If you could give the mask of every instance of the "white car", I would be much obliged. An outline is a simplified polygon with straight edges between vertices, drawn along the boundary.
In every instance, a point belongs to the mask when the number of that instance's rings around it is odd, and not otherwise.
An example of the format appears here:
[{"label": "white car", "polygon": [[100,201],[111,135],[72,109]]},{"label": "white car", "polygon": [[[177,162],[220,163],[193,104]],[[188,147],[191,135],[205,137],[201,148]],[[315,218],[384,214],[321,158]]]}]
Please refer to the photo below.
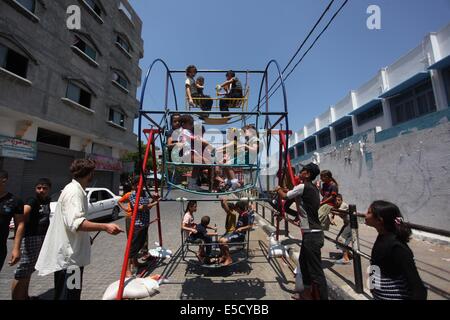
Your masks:
[{"label": "white car", "polygon": [[[88,202],[88,207],[87,220],[93,220],[107,217],[111,217],[112,220],[117,220],[119,216],[121,210],[118,205],[118,201],[121,197],[116,195],[107,188],[87,188],[86,190]],[[52,202],[50,203],[51,217],[52,217],[55,211],[58,199],[61,193],[60,192],[52,196]]]}]

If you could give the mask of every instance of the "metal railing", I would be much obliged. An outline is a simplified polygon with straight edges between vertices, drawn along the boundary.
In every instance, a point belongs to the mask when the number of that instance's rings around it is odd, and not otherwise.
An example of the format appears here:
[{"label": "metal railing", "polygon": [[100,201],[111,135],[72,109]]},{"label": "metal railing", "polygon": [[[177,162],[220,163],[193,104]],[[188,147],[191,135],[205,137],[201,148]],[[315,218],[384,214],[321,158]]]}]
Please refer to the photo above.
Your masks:
[{"label": "metal railing", "polygon": [[[350,226],[352,230],[352,247],[348,246],[326,235],[325,234],[325,239],[343,248],[352,252],[353,258],[355,292],[360,294],[364,293],[363,277],[362,268],[361,257],[371,260],[370,256],[360,251],[359,230],[358,217],[364,216],[356,211],[356,205],[350,205],[348,211],[339,210],[334,211],[343,214],[348,214],[350,218]],[[271,224],[274,225],[275,223],[275,218],[280,218],[279,213],[273,208],[260,203],[256,202],[256,212],[262,216],[266,221],[266,210],[270,211]],[[285,219],[285,231],[289,234],[289,225],[291,221],[289,219]],[[262,214],[260,214],[260,206],[262,209]]]},{"label": "metal railing", "polygon": [[[365,253],[360,250],[359,227],[358,218],[362,218],[367,217],[365,213],[357,212],[356,205],[350,205],[348,210],[331,209],[331,213],[345,214],[349,215],[350,225],[352,232],[352,243],[351,247],[344,244],[326,235],[325,234],[325,239],[349,251],[353,254],[353,264],[355,292],[359,294],[364,293],[363,275],[361,257],[371,260],[371,256]],[[278,219],[282,218],[277,210],[259,202],[256,202],[256,212],[264,219],[268,222],[266,210],[270,215],[270,223],[275,226],[275,219],[278,218]],[[413,230],[426,232],[446,237],[450,237],[450,231],[443,230],[426,226],[423,226],[406,222],[404,223]],[[289,234],[289,219],[285,219],[285,231]]]}]

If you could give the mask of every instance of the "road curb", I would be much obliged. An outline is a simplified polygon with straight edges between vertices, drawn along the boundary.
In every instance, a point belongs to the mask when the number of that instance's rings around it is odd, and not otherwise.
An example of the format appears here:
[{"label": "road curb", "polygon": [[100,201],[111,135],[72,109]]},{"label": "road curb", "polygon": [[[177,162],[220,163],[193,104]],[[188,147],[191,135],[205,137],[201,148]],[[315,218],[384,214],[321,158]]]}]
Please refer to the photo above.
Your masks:
[{"label": "road curb", "polygon": [[[349,285],[344,284],[342,280],[339,281],[338,277],[328,270],[324,268],[325,275],[327,279],[328,288],[329,292],[329,298],[333,300],[368,300],[367,296],[360,294],[356,294],[353,290]],[[258,214],[255,215],[258,226],[269,236],[273,233],[276,232],[276,228],[273,226],[266,220]],[[299,257],[299,252],[293,250],[289,250],[289,257],[292,263],[297,264]]]}]

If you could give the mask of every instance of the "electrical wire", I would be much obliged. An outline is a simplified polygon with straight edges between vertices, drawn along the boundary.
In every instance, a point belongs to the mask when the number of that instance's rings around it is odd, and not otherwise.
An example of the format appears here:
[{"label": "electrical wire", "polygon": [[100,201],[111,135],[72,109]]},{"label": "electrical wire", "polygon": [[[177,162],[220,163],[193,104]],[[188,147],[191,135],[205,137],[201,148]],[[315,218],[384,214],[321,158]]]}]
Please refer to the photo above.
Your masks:
[{"label": "electrical wire", "polygon": [[[286,81],[288,80],[290,76],[304,59],[306,56],[312,49],[325,32],[326,32],[339,13],[342,11],[349,1],[350,0],[345,0],[338,10],[336,11],[332,17],[313,42],[294,66],[284,78],[283,80]],[[266,103],[266,101],[270,99],[278,90],[282,85],[281,83],[280,83],[269,96],[265,96],[260,100],[265,100],[260,107],[264,106]],[[272,89],[275,85],[279,80],[277,77],[277,81],[271,86]],[[284,73],[287,69],[286,67],[283,72]],[[293,59],[291,59],[290,64],[292,60],[293,62]],[[303,48],[303,42],[302,44],[301,48],[302,46]],[[327,7],[326,11],[329,8]],[[270,88],[269,91],[267,92],[270,92]]]}]

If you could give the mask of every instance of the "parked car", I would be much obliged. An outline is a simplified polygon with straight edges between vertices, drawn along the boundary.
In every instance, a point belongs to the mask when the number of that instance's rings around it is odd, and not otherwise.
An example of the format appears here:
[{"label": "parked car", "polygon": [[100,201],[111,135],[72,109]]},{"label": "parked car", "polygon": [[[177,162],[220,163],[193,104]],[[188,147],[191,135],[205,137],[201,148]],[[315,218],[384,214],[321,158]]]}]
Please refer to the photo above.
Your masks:
[{"label": "parked car", "polygon": [[[121,197],[117,196],[107,188],[87,188],[86,190],[88,202],[87,220],[93,220],[107,217],[111,217],[112,220],[117,220],[119,216],[120,212],[120,208],[118,205],[118,201]],[[52,217],[55,211],[58,199],[61,193],[60,191],[52,196],[52,202],[50,203],[51,217]]]},{"label": "parked car", "polygon": [[[147,185],[151,188],[154,186],[154,175],[152,174],[150,174],[146,176]],[[162,179],[162,175],[158,173],[157,175],[158,185],[161,185]]]}]

